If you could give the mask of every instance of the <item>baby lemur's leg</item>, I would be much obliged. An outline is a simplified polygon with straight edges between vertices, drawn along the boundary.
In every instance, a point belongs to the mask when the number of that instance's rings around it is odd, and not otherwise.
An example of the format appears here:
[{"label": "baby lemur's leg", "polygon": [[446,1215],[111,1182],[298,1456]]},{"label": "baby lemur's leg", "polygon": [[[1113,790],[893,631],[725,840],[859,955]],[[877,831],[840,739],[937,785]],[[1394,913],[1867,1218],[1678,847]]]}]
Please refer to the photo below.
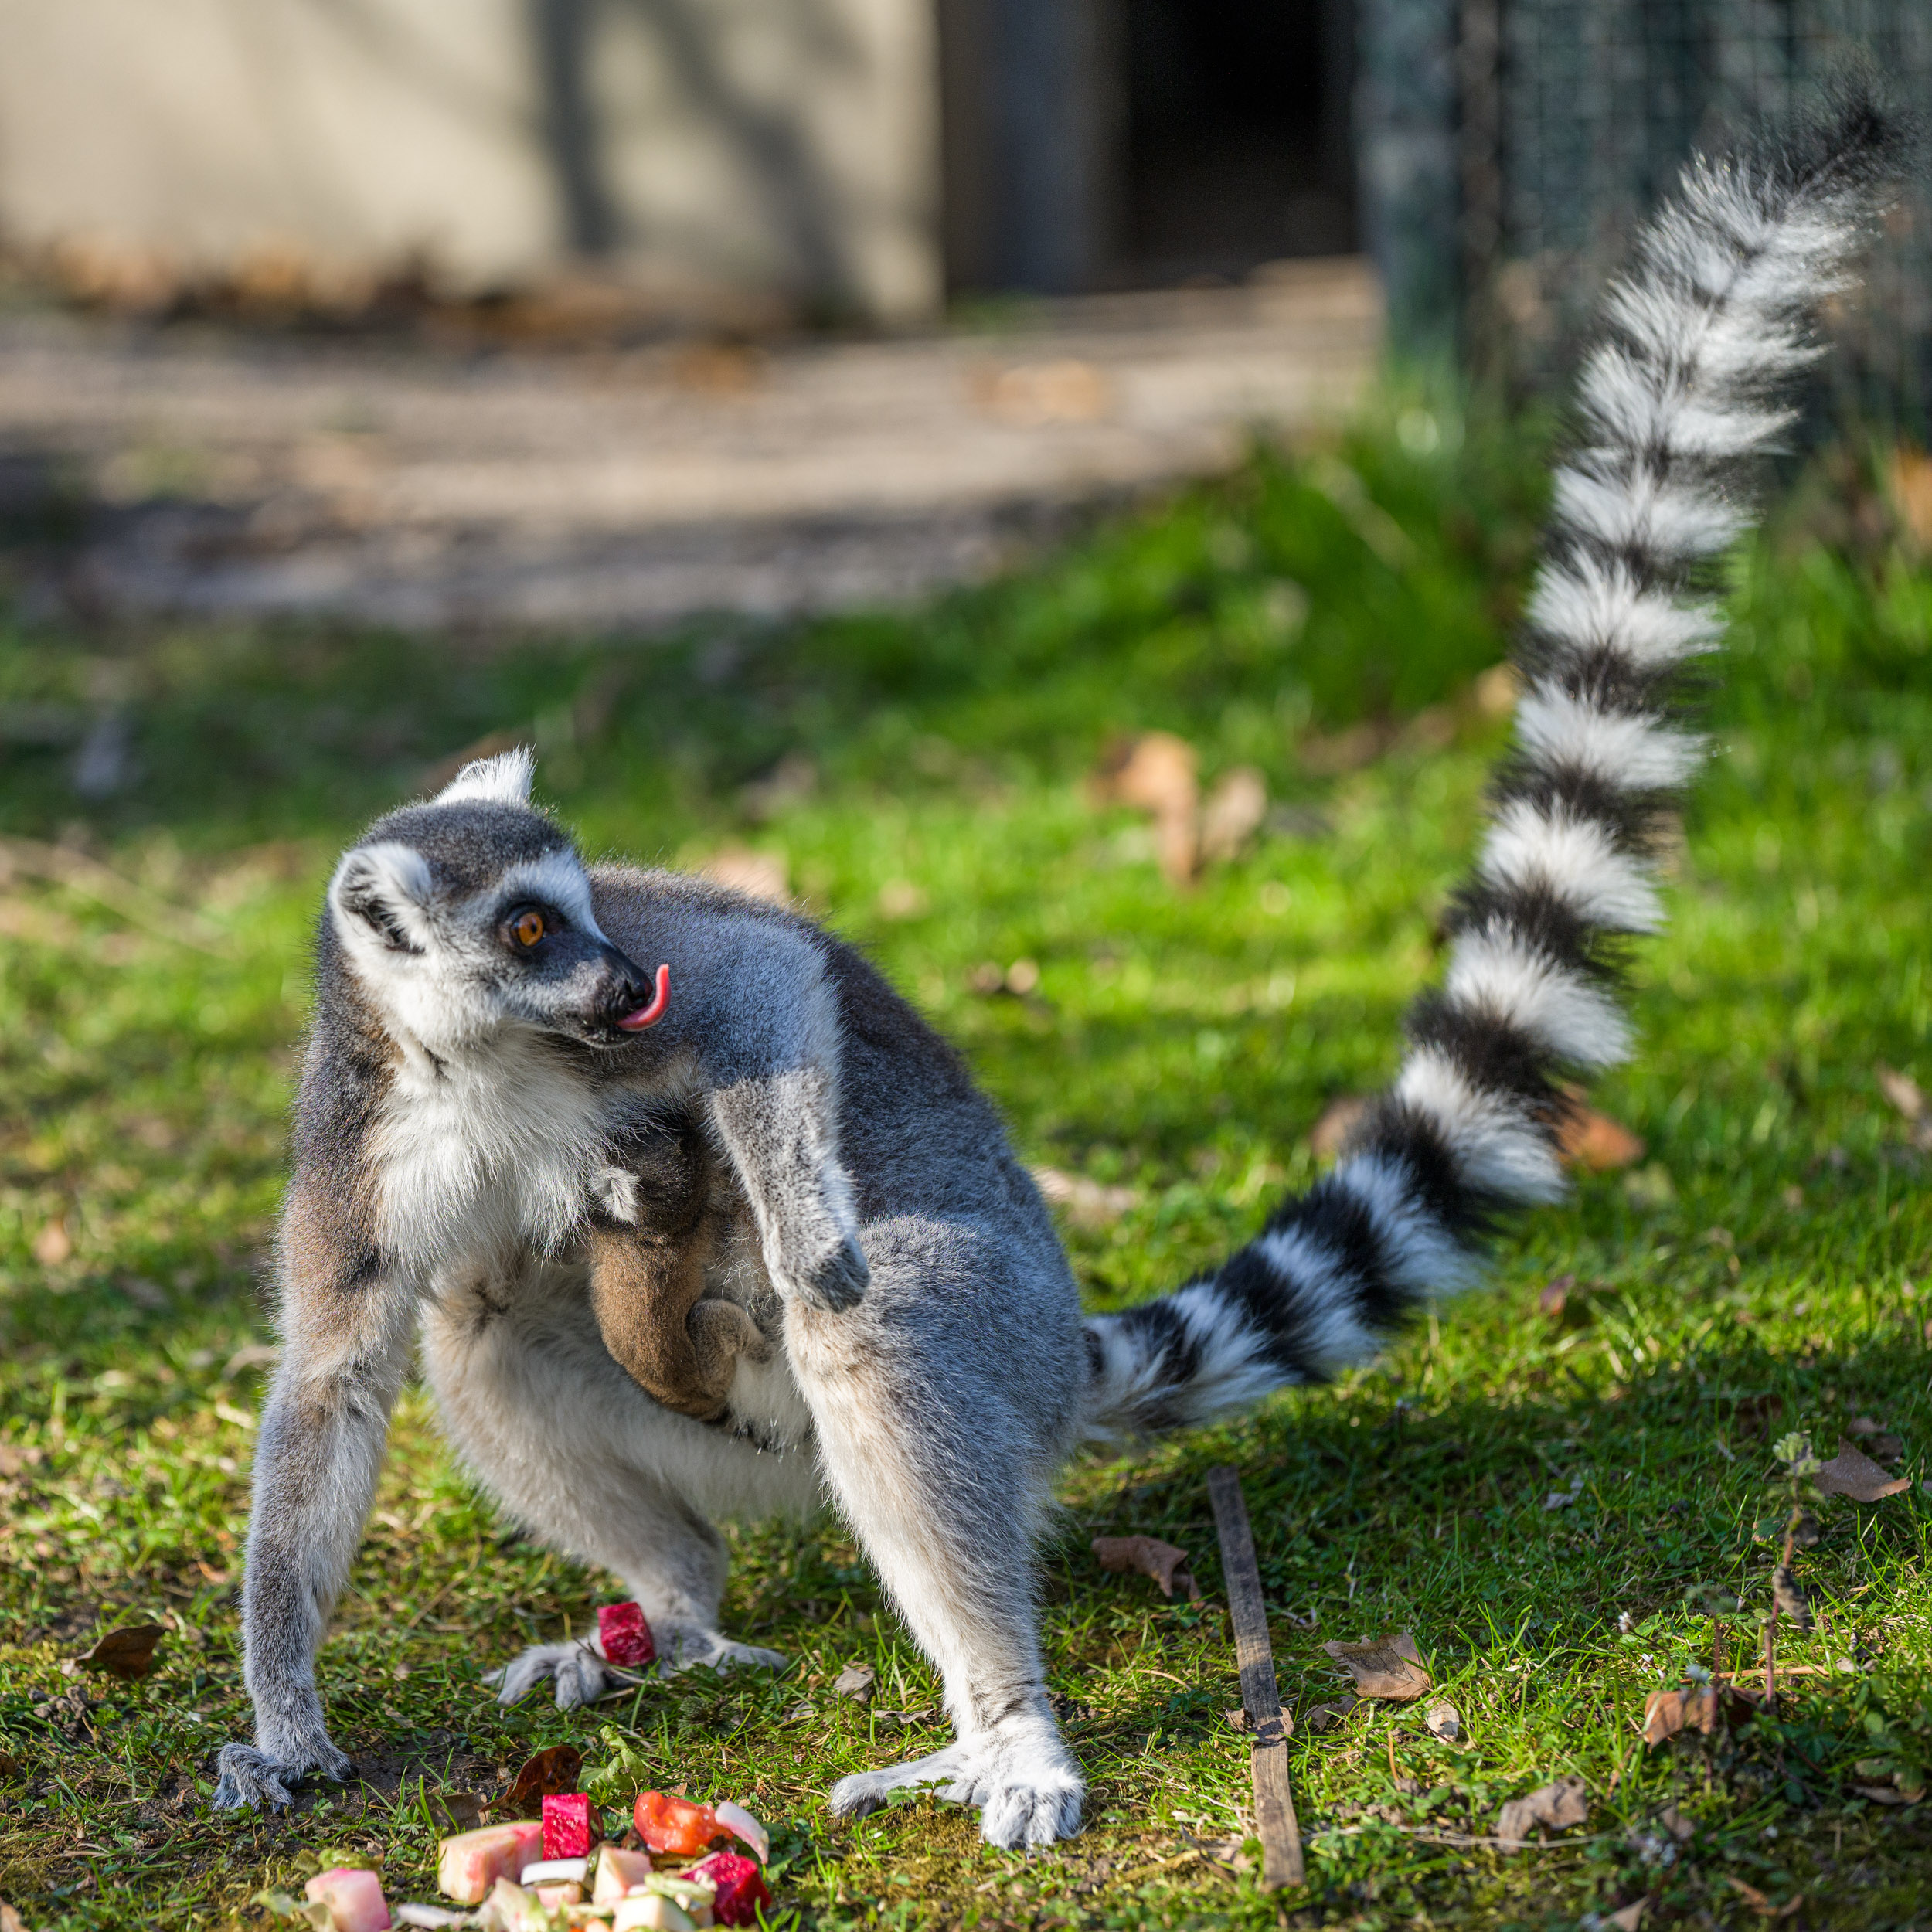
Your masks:
[{"label": "baby lemur's leg", "polygon": [[[940,1669],[957,1741],[927,1760],[843,1779],[831,1794],[835,1811],[856,1815],[877,1808],[892,1789],[909,1783],[942,1782],[945,1797],[981,1807],[985,1836],[1000,1846],[1047,1842],[1078,1830],[1084,1784],[1046,1701],[1031,1585],[1035,1536],[1056,1462],[1067,1445],[1080,1356],[1074,1325],[1053,1315],[1071,1292],[1021,1293],[1013,1277],[1022,1261],[962,1228],[938,1229],[895,1221],[866,1230],[872,1285],[856,1309],[834,1315],[792,1304],[786,1313],[788,1351],[815,1420],[826,1476],[917,1641]],[[1022,1311],[1046,1311],[1023,1334]]]},{"label": "baby lemur's leg", "polygon": [[[783,1663],[777,1653],[729,1641],[717,1628],[727,1556],[712,1515],[810,1511],[818,1487],[809,1454],[767,1454],[665,1409],[645,1395],[604,1348],[580,1276],[556,1267],[518,1283],[482,1282],[447,1294],[425,1319],[425,1362],[452,1440],[488,1488],[546,1545],[614,1572],[644,1610],[667,1665]],[[533,1647],[508,1668],[502,1694],[510,1700],[553,1675],[560,1705],[590,1702],[608,1682],[595,1641]]]},{"label": "baby lemur's leg", "polygon": [[750,1315],[735,1302],[704,1297],[706,1270],[717,1244],[710,1205],[716,1158],[693,1124],[624,1136],[611,1148],[611,1164],[592,1175],[589,1257],[592,1308],[606,1347],[628,1374],[660,1403],[705,1421],[721,1418],[740,1353],[764,1358],[766,1344]]}]

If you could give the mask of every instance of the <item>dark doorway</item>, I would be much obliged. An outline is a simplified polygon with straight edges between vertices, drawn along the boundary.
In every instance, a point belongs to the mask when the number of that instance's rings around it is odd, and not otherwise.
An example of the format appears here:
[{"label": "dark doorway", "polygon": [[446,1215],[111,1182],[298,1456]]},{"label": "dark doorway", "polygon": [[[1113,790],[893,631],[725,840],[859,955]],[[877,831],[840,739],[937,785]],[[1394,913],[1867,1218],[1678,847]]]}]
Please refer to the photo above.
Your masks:
[{"label": "dark doorway", "polygon": [[1348,106],[1353,75],[1350,0],[1124,0],[1125,189],[1114,281],[1143,285],[1242,273],[1270,258],[1347,253],[1355,243]]}]

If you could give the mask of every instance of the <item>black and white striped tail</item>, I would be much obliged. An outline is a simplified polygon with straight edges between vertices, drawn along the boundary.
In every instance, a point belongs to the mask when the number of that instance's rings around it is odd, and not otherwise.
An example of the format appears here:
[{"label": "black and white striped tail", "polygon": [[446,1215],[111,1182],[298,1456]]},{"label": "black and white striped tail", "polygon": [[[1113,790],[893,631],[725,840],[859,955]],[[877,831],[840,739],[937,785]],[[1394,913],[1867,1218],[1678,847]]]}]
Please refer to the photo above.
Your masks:
[{"label": "black and white striped tail", "polygon": [[1105,1435],[1196,1423],[1287,1383],[1318,1379],[1370,1355],[1420,1298],[1465,1285],[1477,1273],[1479,1238],[1505,1208],[1557,1199],[1565,1190],[1555,1144],[1567,1100],[1564,1082],[1624,1060],[1631,1043],[1620,999],[1619,947],[1661,923],[1651,860],[1655,833],[1701,760],[1702,743],[1680,720],[1684,667],[1721,641],[1721,607],[1696,590],[1700,573],[1748,524],[1747,467],[1790,422],[1789,379],[1821,353],[1811,325],[1821,300],[1843,287],[1902,145],[1894,124],[1862,92],[1841,97],[1829,118],[1745,156],[1695,162],[1638,241],[1633,270],[1609,292],[1604,337],[1583,368],[1581,446],[1556,474],[1552,526],[1518,661],[1524,678],[1512,753],[1496,779],[1481,855],[1454,905],[1447,976],[1411,1013],[1406,1058],[1335,1168],[1210,1277],[1155,1302],[1087,1322],[1091,1427]]}]

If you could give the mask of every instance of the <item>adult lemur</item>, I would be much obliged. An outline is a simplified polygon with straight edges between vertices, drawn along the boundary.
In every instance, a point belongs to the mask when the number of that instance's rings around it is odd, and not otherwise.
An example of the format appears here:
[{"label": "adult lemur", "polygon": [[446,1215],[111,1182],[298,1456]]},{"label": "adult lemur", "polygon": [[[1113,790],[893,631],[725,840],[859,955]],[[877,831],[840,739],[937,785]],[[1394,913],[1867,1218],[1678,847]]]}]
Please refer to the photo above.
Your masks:
[{"label": "adult lemur", "polygon": [[[1583,446],[1556,476],[1553,533],[1530,614],[1515,739],[1474,874],[1454,905],[1446,981],[1417,1008],[1401,1070],[1335,1168],[1212,1275],[1124,1314],[1085,1318],[1048,1213],[957,1057],[859,954],[804,920],[675,875],[581,865],[566,832],[526,802],[529,765],[515,755],[468,769],[438,798],[385,818],[342,859],[328,891],[279,1253],[284,1353],[260,1429],[243,1610],[257,1743],[223,1750],[216,1803],[279,1802],[303,1774],[345,1774],[315,1689],[314,1657],[369,1506],[391,1405],[417,1342],[456,1447],[508,1509],[549,1543],[621,1576],[674,1662],[777,1662],[718,1632],[725,1560],[713,1518],[832,1500],[854,1528],[915,1638],[940,1671],[957,1741],[919,1761],[845,1779],[832,1808],[862,1812],[913,1781],[978,1806],[994,1843],[1044,1842],[1077,1829],[1083,1787],[1048,1705],[1026,1571],[1056,1470],[1084,1436],[1181,1427],[1368,1356],[1418,1298],[1468,1281],[1478,1233],[1498,1208],[1557,1198],[1560,1080],[1625,1055],[1613,949],[1658,923],[1647,837],[1700,754],[1672,709],[1679,669],[1719,640],[1720,613],[1686,584],[1743,527],[1733,473],[1787,421],[1771,391],[1814,355],[1806,318],[1842,277],[1893,145],[1879,113],[1856,100],[1823,127],[1742,158],[1696,165],[1644,236],[1582,379]],[[772,1345],[740,1359],[723,1429],[655,1403],[602,1346],[585,1287],[587,1193],[617,1138],[650,1124],[700,1129],[742,1198],[748,1237],[719,1261],[712,1292],[739,1301]],[[593,1698],[606,1682],[594,1642],[531,1649],[504,1673],[508,1698],[552,1675],[560,1704]],[[625,1032],[658,961],[671,969],[669,1011],[648,1031]]]}]

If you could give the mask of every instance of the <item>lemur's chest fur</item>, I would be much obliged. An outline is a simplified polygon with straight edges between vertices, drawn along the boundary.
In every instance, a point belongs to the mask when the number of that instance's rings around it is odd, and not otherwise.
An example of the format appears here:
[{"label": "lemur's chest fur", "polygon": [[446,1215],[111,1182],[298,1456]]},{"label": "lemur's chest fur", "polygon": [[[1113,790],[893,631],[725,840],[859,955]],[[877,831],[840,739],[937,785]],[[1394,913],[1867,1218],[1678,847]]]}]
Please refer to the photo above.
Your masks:
[{"label": "lemur's chest fur", "polygon": [[603,1140],[607,1110],[604,1096],[567,1060],[529,1035],[514,1032],[447,1058],[404,1044],[371,1135],[379,1239],[385,1250],[424,1281],[445,1267],[526,1248],[549,1254],[563,1245],[581,1222],[586,1177]]}]

